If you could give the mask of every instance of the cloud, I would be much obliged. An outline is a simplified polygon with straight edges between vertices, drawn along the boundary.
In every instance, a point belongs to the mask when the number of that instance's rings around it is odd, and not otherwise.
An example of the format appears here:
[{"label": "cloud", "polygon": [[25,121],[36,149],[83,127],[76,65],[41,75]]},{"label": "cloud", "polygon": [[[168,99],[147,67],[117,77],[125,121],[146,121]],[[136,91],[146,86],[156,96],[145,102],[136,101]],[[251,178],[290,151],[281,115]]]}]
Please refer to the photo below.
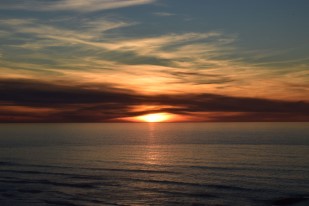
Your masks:
[{"label": "cloud", "polygon": [[[56,122],[93,122],[116,121],[118,118],[135,116],[153,112],[166,112],[181,115],[194,116],[198,117],[202,120],[225,121],[229,120],[238,121],[253,120],[289,121],[298,120],[309,121],[309,102],[302,102],[275,100],[256,98],[236,97],[204,93],[202,94],[147,95],[134,92],[130,90],[120,89],[113,85],[107,84],[71,86],[67,84],[58,84],[28,79],[0,79],[0,93],[1,97],[0,108],[0,121],[4,122],[33,121]],[[143,110],[137,110],[133,108],[145,105],[153,105]]]},{"label": "cloud", "polygon": [[94,20],[89,18],[87,19],[72,19],[70,22],[71,25],[78,25],[78,27],[74,26],[70,26],[62,27],[53,25],[49,23],[43,22],[35,19],[1,19],[0,22],[3,26],[7,26],[7,30],[9,30],[15,34],[32,34],[31,38],[33,39],[36,37],[51,39],[64,38],[73,39],[68,43],[76,42],[77,40],[82,41],[93,41],[93,40],[103,36],[105,32],[125,27],[131,26],[135,24],[134,22],[129,22],[121,20],[112,20],[108,18],[97,18]]},{"label": "cloud", "polygon": [[[207,53],[208,56],[212,55],[222,49],[224,45],[226,45],[236,40],[231,36],[229,37],[218,32],[213,32],[199,33],[193,32],[178,34],[172,34],[158,35],[150,37],[126,37],[122,34],[115,35],[115,37],[107,36],[104,34],[109,31],[131,26],[135,25],[138,23],[119,20],[113,20],[106,18],[102,18],[98,19],[84,19],[75,21],[71,21],[70,26],[66,27],[60,27],[58,26],[32,19],[6,19],[0,20],[2,24],[7,26],[14,34],[31,34],[33,38],[48,39],[64,43],[68,45],[77,44],[88,48],[91,47],[94,49],[103,49],[120,53],[130,52],[143,57],[155,57],[163,59],[178,60],[176,59],[195,56],[199,57],[203,54]],[[79,25],[77,27],[71,26],[71,25]]]},{"label": "cloud", "polygon": [[175,14],[167,12],[154,12],[153,14],[156,16],[165,17],[172,16],[176,15]]},{"label": "cloud", "polygon": [[145,4],[149,4],[155,2],[155,0],[86,0],[88,1],[82,0],[62,0],[46,1],[30,0],[26,2],[24,1],[18,1],[13,2],[9,0],[5,0],[0,4],[0,8],[5,9],[25,10],[44,11],[68,11],[87,12],[91,12],[104,10],[108,10],[122,8],[136,6]]},{"label": "cloud", "polygon": [[[158,90],[159,85],[165,85],[169,83],[178,83],[179,87],[181,83],[198,84],[216,84],[231,81],[229,77],[217,77],[204,71],[195,71],[195,75],[187,69],[198,68],[206,65],[199,65],[202,60],[211,66],[222,64],[224,60],[209,60],[214,56],[219,55],[221,47],[215,43],[227,38],[218,32],[198,33],[169,34],[149,37],[124,37],[121,35],[117,37],[106,36],[106,32],[136,24],[131,22],[111,20],[104,18],[94,20],[90,19],[79,20],[79,28],[83,28],[82,32],[73,28],[70,29],[53,25],[46,25],[38,20],[28,19],[8,19],[0,21],[18,36],[23,35],[29,38],[17,45],[11,45],[7,51],[13,48],[26,51],[18,62],[2,61],[2,66],[36,70],[40,73],[40,70],[49,71],[53,70],[59,72],[73,75],[92,76],[92,79],[97,79],[98,73],[117,81],[122,76],[120,82],[128,82],[122,79],[131,78],[135,80],[133,84],[127,83],[131,88],[138,89],[138,87],[149,90]],[[45,59],[49,61],[49,65],[35,65],[35,61],[41,61]],[[69,58],[66,52],[74,53],[75,59]],[[92,51],[92,56],[87,56],[88,51]],[[56,67],[65,68],[62,72]],[[52,52],[58,48],[62,48],[57,52]],[[153,81],[149,82],[149,75]],[[109,71],[115,71],[112,75]]]},{"label": "cloud", "polygon": [[293,65],[293,69],[281,67],[280,69],[253,64],[241,58],[232,55],[240,52],[233,43],[237,40],[237,36],[216,31],[201,33],[197,32],[179,33],[165,33],[158,35],[138,36],[126,35],[126,29],[130,29],[130,26],[138,26],[139,22],[133,22],[119,18],[113,19],[105,17],[96,18],[90,17],[77,18],[73,17],[64,21],[60,19],[52,21],[47,21],[31,19],[1,19],[1,24],[8,35],[4,35],[1,53],[0,71],[3,77],[18,78],[35,78],[47,81],[70,81],[74,84],[80,82],[85,84],[94,83],[116,84],[120,88],[129,88],[136,92],[154,94],[161,93],[165,94],[188,93],[212,93],[232,96],[239,94],[249,97],[308,100],[307,89],[308,65]]},{"label": "cloud", "polygon": [[[1,44],[0,57],[2,120],[12,117],[33,119],[31,121],[72,121],[76,119],[83,121],[109,121],[122,116],[132,116],[148,112],[169,112],[180,115],[201,116],[201,120],[228,121],[232,119],[244,120],[275,119],[306,119],[307,111],[304,106],[308,100],[308,58],[290,59],[281,62],[283,51],[260,50],[249,51],[244,49],[242,40],[242,49],[236,46],[238,38],[237,34],[226,33],[227,30],[205,30],[198,28],[199,23],[190,27],[175,25],[181,32],[171,33],[171,28],[159,27],[163,29],[148,30],[153,25],[145,18],[139,22],[127,19],[111,12],[83,13],[78,14],[73,12],[92,12],[146,5],[159,2],[155,0],[63,0],[1,0],[0,10],[15,9],[27,10],[6,12],[5,19],[0,20],[1,28],[0,36]],[[173,13],[149,11],[151,15],[165,17],[173,15]],[[141,15],[128,15],[137,20]],[[41,11],[51,11],[46,16]],[[147,105],[141,110],[140,104]]]}]

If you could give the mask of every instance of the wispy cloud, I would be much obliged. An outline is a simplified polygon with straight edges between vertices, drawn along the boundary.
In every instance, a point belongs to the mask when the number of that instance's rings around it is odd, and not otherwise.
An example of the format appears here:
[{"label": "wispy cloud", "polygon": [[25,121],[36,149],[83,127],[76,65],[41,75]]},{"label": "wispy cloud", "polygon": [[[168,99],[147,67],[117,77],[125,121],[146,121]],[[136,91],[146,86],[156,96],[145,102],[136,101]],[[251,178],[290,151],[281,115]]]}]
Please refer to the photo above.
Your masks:
[{"label": "wispy cloud", "polygon": [[119,8],[130,7],[139,5],[148,4],[155,2],[155,0],[86,0],[88,1],[82,0],[66,0],[44,1],[33,0],[25,1],[15,1],[5,0],[0,3],[0,8],[5,9],[31,10],[42,11],[70,11],[87,12],[91,12],[95,11],[115,9]]},{"label": "wispy cloud", "polygon": [[172,16],[176,15],[174,13],[164,12],[154,12],[153,14],[156,16],[165,17]]},{"label": "wispy cloud", "polygon": [[[201,93],[206,92],[232,96],[238,94],[250,97],[294,99],[309,99],[294,83],[298,82],[302,85],[307,85],[306,66],[302,67],[294,65],[294,70],[287,69],[285,74],[282,67],[279,73],[271,67],[266,67],[262,65],[256,65],[239,58],[230,56],[231,53],[239,52],[234,44],[237,39],[236,35],[228,35],[221,32],[207,32],[171,33],[149,36],[127,36],[125,32],[118,30],[135,25],[139,23],[118,19],[101,18],[94,19],[88,18],[66,20],[66,27],[53,22],[45,22],[41,20],[29,19],[6,19],[1,21],[2,26],[12,35],[3,37],[9,39],[3,48],[3,53],[0,70],[9,78],[28,78],[33,77],[47,81],[64,82],[68,79],[73,85],[95,83],[103,83],[112,84],[118,88],[129,88],[137,92],[155,94],[162,93],[166,94],[187,93]],[[14,53],[14,61],[12,56],[9,52]]]},{"label": "wispy cloud", "polygon": [[103,35],[103,33],[107,31],[124,27],[131,26],[135,24],[134,22],[130,22],[118,20],[111,20],[107,18],[98,18],[94,20],[90,19],[83,19],[74,21],[75,19],[72,20],[71,24],[78,24],[78,28],[74,27],[70,28],[56,26],[51,24],[47,24],[38,20],[32,19],[1,19],[0,21],[3,26],[8,26],[10,30],[14,33],[26,33],[44,37],[53,36],[65,37],[69,37],[83,40],[86,39],[93,39],[99,36]]}]

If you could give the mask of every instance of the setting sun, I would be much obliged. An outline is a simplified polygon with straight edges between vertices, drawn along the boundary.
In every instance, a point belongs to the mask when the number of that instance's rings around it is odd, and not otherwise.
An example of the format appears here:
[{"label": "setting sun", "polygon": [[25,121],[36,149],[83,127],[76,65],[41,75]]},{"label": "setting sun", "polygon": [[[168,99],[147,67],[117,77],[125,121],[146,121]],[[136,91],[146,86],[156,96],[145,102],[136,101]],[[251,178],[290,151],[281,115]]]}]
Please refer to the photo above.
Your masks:
[{"label": "setting sun", "polygon": [[141,116],[138,117],[139,120],[146,122],[163,122],[169,119],[170,119],[170,115],[165,113],[156,113],[154,114],[149,114]]}]

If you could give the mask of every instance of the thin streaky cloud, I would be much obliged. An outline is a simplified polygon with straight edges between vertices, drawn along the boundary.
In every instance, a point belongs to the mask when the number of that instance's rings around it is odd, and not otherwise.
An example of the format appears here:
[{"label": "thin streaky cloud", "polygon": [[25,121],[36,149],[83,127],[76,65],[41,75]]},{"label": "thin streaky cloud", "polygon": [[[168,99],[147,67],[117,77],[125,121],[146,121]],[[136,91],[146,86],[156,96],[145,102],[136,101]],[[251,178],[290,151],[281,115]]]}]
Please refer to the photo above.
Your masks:
[{"label": "thin streaky cloud", "polygon": [[[190,83],[196,85],[220,83],[235,82],[235,78],[241,80],[238,85],[245,81],[260,78],[252,77],[252,73],[259,75],[259,72],[255,71],[247,72],[243,74],[242,69],[246,68],[246,70],[261,69],[238,61],[238,62],[230,58],[226,59],[222,50],[226,50],[225,46],[236,40],[233,35],[228,38],[224,35],[218,32],[196,33],[195,32],[179,34],[168,34],[150,37],[129,38],[122,35],[116,38],[110,37],[108,38],[104,37],[104,32],[133,25],[134,23],[113,20],[113,21],[103,18],[97,18],[96,20],[86,19],[80,21],[80,27],[85,29],[81,31],[75,30],[74,27],[70,29],[53,25],[44,25],[44,22],[32,19],[10,19],[2,20],[2,23],[9,26],[18,33],[30,34],[34,37],[40,38],[38,41],[27,41],[26,43],[13,46],[27,49],[31,49],[39,51],[45,47],[65,46],[69,48],[78,45],[80,50],[96,50],[96,52],[101,52],[111,51],[119,54],[129,52],[136,55],[132,57],[146,58],[153,57],[165,60],[169,60],[172,64],[163,71],[154,73],[144,72],[153,66],[146,64],[140,64],[146,68],[122,64],[110,65],[103,62],[94,66],[98,68],[123,71],[125,70],[118,68],[130,68],[134,70],[138,68],[140,75],[145,73],[145,77],[139,79],[147,79],[147,75],[157,76],[166,83],[166,74],[175,74],[174,69],[207,68],[206,72],[199,71],[200,78],[193,78],[189,75],[185,76],[173,75],[179,78],[177,82]],[[222,78],[209,79],[210,67],[222,71],[220,74]],[[77,68],[90,72],[88,68],[93,68],[95,62],[91,61],[84,65],[81,61]],[[31,66],[24,64],[23,67],[27,67],[43,69],[41,65]],[[58,62],[62,67],[67,64],[68,59]],[[237,78],[231,73],[234,71],[238,73]],[[69,61],[72,67],[76,66],[71,63],[77,61]],[[291,77],[291,79],[300,79],[300,77]],[[168,77],[174,82],[177,79]],[[57,60],[57,57],[52,57],[53,61]],[[143,89],[148,86],[143,85]],[[97,37],[101,38],[98,42]],[[37,53],[35,58],[39,57]],[[132,75],[138,75],[137,72]],[[232,78],[225,76],[234,76]],[[239,70],[233,69],[238,67]],[[164,78],[160,78],[163,74]],[[122,61],[120,59],[115,61]]]},{"label": "thin streaky cloud", "polygon": [[161,17],[164,17],[175,16],[176,14],[168,12],[154,12],[153,15]]},{"label": "thin streaky cloud", "polygon": [[84,19],[80,20],[72,21],[72,24],[78,24],[83,30],[81,32],[79,27],[78,29],[61,27],[50,24],[45,24],[47,23],[36,19],[0,19],[0,23],[4,26],[6,26],[15,33],[22,33],[29,34],[46,37],[50,35],[51,36],[55,36],[70,37],[80,39],[93,39],[104,34],[104,32],[134,25],[137,23],[135,22],[131,22],[120,20],[111,20],[107,18],[97,18],[96,20],[88,19]]},{"label": "thin streaky cloud", "polygon": [[104,10],[108,10],[135,6],[153,3],[157,0],[86,0],[88,1],[82,0],[67,0],[47,1],[43,1],[31,0],[26,2],[14,1],[16,2],[8,1],[4,0],[4,2],[0,3],[0,8],[4,9],[19,10],[23,10],[46,11],[68,11],[87,12],[91,12]]},{"label": "thin streaky cloud", "polygon": [[174,61],[175,64],[179,65],[178,59],[190,58],[191,62],[197,64],[202,59],[208,59],[207,64],[214,64],[216,61],[209,60],[214,56],[218,56],[224,45],[231,44],[234,40],[234,36],[228,37],[218,32],[198,33],[194,32],[178,34],[168,34],[150,37],[127,38],[122,36],[114,38],[111,37],[107,38],[104,37],[104,32],[130,26],[137,24],[136,22],[112,21],[105,19],[101,19],[94,21],[81,21],[84,31],[78,31],[73,29],[61,28],[51,25],[44,25],[44,22],[33,22],[33,20],[27,20],[10,19],[8,20],[3,20],[3,23],[9,26],[18,33],[32,34],[33,36],[44,40],[39,43],[29,41],[25,44],[19,45],[24,48],[31,48],[35,49],[39,48],[53,46],[56,42],[46,41],[48,39],[64,43],[66,46],[79,45],[86,48],[87,50],[91,47],[98,50],[102,49],[120,53],[125,53],[129,52],[142,58],[156,58],[165,61]]},{"label": "thin streaky cloud", "polygon": [[[43,74],[48,74],[50,79],[52,74],[57,73],[53,80],[60,78],[61,74],[73,81],[83,79],[89,81],[116,83],[123,87],[130,87],[136,91],[156,93],[160,92],[173,93],[194,91],[199,92],[207,91],[213,93],[227,94],[240,93],[246,96],[274,96],[292,99],[296,96],[300,99],[309,99],[299,92],[288,93],[284,82],[304,82],[306,74],[301,72],[296,74],[296,68],[292,69],[293,75],[279,75],[273,70],[255,66],[224,55],[237,50],[230,45],[236,40],[234,35],[228,36],[218,32],[196,33],[198,32],[168,34],[146,37],[129,37],[117,32],[118,28],[127,27],[137,23],[127,22],[123,20],[112,20],[101,17],[93,21],[89,19],[73,19],[83,30],[78,30],[74,28],[66,28],[50,23],[45,24],[43,20],[27,19],[6,19],[1,21],[2,25],[6,25],[13,36],[26,35],[29,39],[21,43],[8,46],[8,51],[4,50],[1,65],[12,70],[5,75],[9,74],[13,77],[20,74],[12,71],[17,69],[37,71],[39,79],[45,78]],[[8,52],[11,48],[27,50],[22,56],[14,56],[15,59],[22,58],[15,62],[5,59]],[[69,56],[65,53],[55,53],[51,55],[45,52],[56,47],[61,47],[75,55]],[[34,62],[30,63],[31,59],[35,61],[47,60],[54,63],[49,66]],[[105,32],[112,31],[116,36],[105,36]],[[252,82],[263,81],[263,85],[255,86]],[[186,71],[196,69],[197,76]],[[90,60],[84,57],[91,51]],[[275,91],[267,89],[276,87]],[[255,93],[249,92],[254,88]],[[131,62],[124,62],[128,58]],[[114,58],[115,54],[120,58]],[[133,80],[128,83],[127,79]],[[151,75],[151,82],[148,81]],[[266,95],[265,90],[269,90]]]}]

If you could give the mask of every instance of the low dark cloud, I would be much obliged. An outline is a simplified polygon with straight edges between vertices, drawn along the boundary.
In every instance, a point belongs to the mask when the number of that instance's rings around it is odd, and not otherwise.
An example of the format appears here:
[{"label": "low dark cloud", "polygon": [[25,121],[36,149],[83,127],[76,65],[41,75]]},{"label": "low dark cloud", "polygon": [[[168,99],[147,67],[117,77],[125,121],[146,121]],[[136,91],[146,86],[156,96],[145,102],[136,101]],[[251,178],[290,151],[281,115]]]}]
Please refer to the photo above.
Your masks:
[{"label": "low dark cloud", "polygon": [[[309,121],[309,102],[274,100],[255,98],[236,97],[212,94],[188,94],[166,95],[144,95],[125,89],[119,89],[112,85],[105,84],[95,85],[64,85],[34,80],[16,79],[0,79],[0,122],[95,122],[114,121],[115,118],[128,117],[154,112],[169,112],[175,114],[196,115],[203,120],[203,115],[208,114],[208,120],[215,121]],[[140,105],[165,105],[160,109],[134,112],[132,108]]]}]

